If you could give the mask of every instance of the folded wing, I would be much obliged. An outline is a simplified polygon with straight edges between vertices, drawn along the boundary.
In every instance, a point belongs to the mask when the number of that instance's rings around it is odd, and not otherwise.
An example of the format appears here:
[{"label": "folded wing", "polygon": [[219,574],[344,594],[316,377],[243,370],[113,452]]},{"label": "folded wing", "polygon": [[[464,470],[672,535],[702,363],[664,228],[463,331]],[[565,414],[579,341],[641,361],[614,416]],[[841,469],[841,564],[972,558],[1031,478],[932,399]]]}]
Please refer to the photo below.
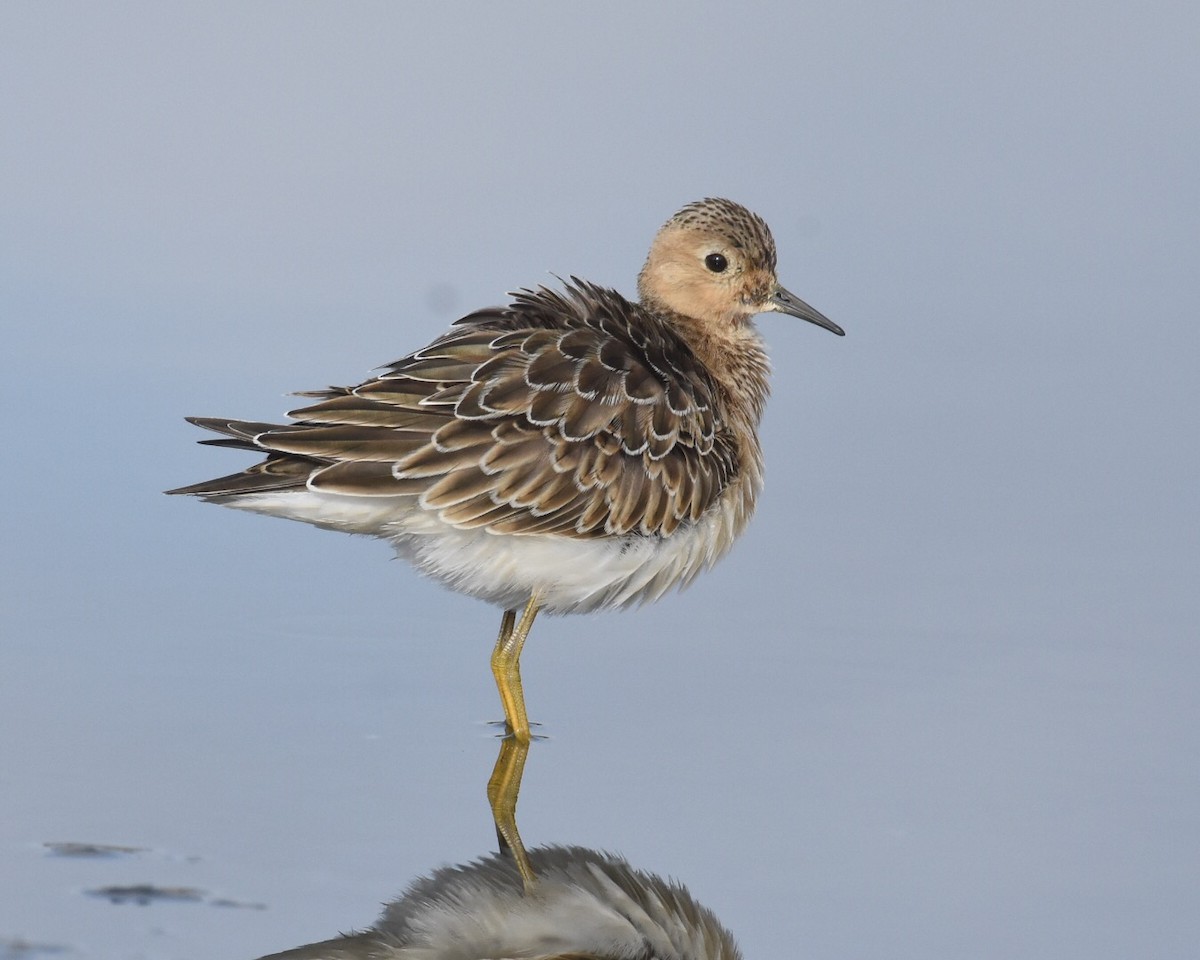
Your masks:
[{"label": "folded wing", "polygon": [[192,422],[225,436],[209,443],[267,452],[267,459],[244,472],[172,491],[217,498],[305,487],[345,496],[414,498],[413,507],[434,511],[450,525],[515,534],[550,533],[581,537],[635,533],[664,536],[703,515],[738,471],[736,447],[715,416],[717,386],[669,327],[617,293],[576,280],[563,291],[521,291],[510,306],[472,313],[431,345],[388,366],[382,375],[359,385],[307,394],[318,402],[289,413],[294,422],[282,425],[194,417]]}]

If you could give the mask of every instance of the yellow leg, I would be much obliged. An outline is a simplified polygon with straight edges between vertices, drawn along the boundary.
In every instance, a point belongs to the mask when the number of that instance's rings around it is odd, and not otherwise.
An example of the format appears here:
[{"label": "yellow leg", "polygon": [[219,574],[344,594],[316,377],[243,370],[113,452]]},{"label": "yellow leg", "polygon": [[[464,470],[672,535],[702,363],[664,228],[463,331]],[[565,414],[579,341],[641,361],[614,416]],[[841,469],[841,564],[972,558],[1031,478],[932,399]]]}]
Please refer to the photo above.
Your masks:
[{"label": "yellow leg", "polygon": [[500,751],[488,785],[488,798],[491,806],[501,852],[511,855],[521,876],[526,896],[534,892],[536,879],[516,824],[516,806],[525,763],[529,748],[529,741],[520,741],[514,737],[504,737],[501,742]]},{"label": "yellow leg", "polygon": [[519,664],[522,649],[539,608],[538,597],[533,595],[523,610],[520,620],[516,621],[514,611],[506,611],[503,616],[500,632],[491,660],[491,665],[505,713],[509,736],[526,746],[530,741],[530,729],[525,707]]}]

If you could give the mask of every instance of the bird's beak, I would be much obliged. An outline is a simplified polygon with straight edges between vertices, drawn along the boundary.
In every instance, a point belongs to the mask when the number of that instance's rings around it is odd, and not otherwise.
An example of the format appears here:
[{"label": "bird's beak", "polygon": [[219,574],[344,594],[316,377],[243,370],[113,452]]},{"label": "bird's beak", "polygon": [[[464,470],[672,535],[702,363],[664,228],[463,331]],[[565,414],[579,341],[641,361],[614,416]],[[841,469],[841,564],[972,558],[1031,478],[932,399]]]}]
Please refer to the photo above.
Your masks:
[{"label": "bird's beak", "polygon": [[802,300],[781,286],[776,286],[775,291],[768,301],[769,309],[791,315],[815,324],[840,336],[844,336],[844,330],[839,326]]}]

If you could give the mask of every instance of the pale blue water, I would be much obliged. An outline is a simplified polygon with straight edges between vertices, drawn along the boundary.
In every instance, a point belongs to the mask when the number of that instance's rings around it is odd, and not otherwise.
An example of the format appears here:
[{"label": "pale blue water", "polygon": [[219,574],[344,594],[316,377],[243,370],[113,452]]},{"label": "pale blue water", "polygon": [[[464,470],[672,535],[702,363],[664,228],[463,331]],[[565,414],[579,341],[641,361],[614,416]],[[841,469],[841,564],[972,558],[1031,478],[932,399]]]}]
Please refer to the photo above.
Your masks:
[{"label": "pale blue water", "polygon": [[[495,845],[484,796],[499,709],[487,665],[499,613],[423,582],[381,545],[160,495],[247,461],[197,445],[183,414],[276,417],[290,405],[283,392],[357,380],[508,289],[574,273],[630,291],[651,235],[682,202],[726,194],[763,213],[778,238],[782,282],[847,329],[844,341],[775,317],[762,321],[777,373],[764,431],[769,483],[756,521],[735,554],[688,593],[629,614],[538,621],[523,662],[531,715],[550,738],[533,746],[519,815],[526,840],[620,850],[638,867],[679,878],[737,934],[748,957],[1191,958],[1200,933],[1194,901],[1200,883],[1198,654],[1197,237],[1195,10],[1162,2],[1130,12],[1008,4],[1003,11],[763,6],[759,14],[702,6],[462,15],[389,7],[4,6],[0,13],[0,285],[5,502],[0,555],[0,919],[0,954],[110,958],[250,958],[366,924],[420,872],[480,855]],[[117,904],[88,890],[146,885],[195,891],[194,898]],[[109,857],[62,856],[54,841],[141,847]]]}]

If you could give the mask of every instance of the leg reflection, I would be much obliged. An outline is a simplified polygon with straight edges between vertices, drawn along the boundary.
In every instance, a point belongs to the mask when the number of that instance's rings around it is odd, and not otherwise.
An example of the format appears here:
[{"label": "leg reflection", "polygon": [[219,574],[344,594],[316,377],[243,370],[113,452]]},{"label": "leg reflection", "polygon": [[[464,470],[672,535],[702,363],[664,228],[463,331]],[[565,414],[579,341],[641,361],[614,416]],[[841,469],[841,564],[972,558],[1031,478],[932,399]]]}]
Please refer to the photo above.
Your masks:
[{"label": "leg reflection", "polygon": [[512,858],[521,876],[526,894],[531,894],[535,890],[536,878],[516,824],[516,807],[525,764],[529,749],[529,742],[510,735],[502,738],[499,754],[487,787],[487,792],[495,824],[501,854]]}]

